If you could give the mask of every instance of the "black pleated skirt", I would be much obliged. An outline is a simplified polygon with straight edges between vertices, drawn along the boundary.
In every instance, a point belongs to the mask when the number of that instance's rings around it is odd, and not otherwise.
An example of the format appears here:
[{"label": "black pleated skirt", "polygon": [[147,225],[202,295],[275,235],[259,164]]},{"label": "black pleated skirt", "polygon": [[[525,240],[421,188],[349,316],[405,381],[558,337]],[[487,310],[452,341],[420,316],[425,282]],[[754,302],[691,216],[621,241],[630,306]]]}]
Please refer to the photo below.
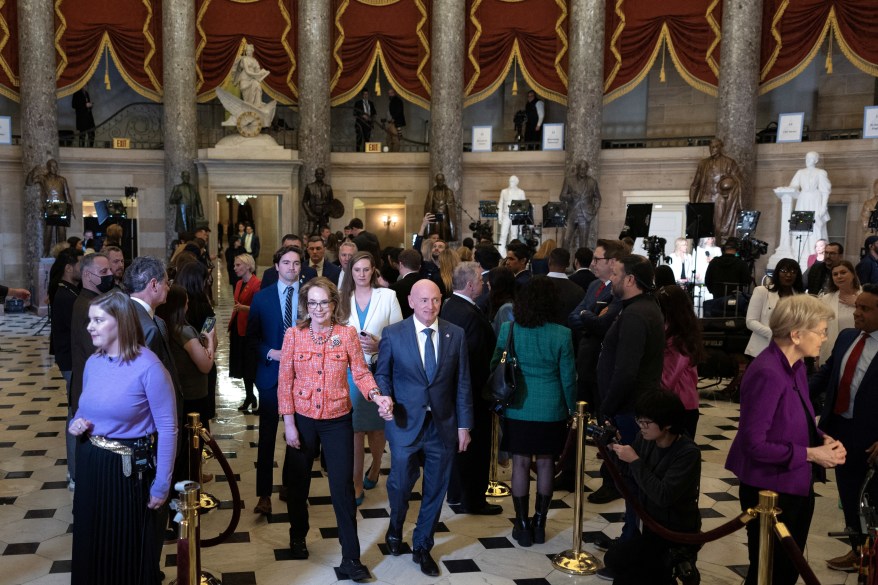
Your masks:
[{"label": "black pleated skirt", "polygon": [[159,543],[156,524],[156,512],[147,508],[149,489],[155,474],[150,472],[139,479],[135,469],[129,478],[122,474],[122,456],[93,445],[86,439],[77,443],[76,487],[73,508],[72,585],[101,585],[108,584],[153,585],[159,582]]},{"label": "black pleated skirt", "polygon": [[520,455],[559,455],[563,449],[567,435],[567,422],[564,420],[549,422],[516,420],[503,417],[502,422],[502,429],[501,450]]}]

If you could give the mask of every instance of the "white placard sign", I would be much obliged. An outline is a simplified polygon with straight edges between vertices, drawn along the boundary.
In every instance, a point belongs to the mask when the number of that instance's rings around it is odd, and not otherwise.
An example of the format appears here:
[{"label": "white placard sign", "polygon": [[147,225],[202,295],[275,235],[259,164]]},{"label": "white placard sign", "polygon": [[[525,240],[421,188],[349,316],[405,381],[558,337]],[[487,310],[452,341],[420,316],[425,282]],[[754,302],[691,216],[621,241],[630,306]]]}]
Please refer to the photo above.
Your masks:
[{"label": "white placard sign", "polygon": [[804,111],[797,113],[788,113],[779,115],[776,143],[782,143],[801,142],[804,123]]},{"label": "white placard sign", "polygon": [[878,106],[868,106],[864,108],[863,138],[878,138]]},{"label": "white placard sign", "polygon": [[7,116],[0,116],[0,144],[12,145],[12,132],[11,117]]},{"label": "white placard sign", "polygon": [[543,124],[543,137],[542,150],[555,150],[559,151],[564,150],[564,124],[560,123],[555,123],[551,124]]},{"label": "white placard sign", "polygon": [[491,152],[493,147],[492,142],[492,126],[472,126],[472,152]]}]

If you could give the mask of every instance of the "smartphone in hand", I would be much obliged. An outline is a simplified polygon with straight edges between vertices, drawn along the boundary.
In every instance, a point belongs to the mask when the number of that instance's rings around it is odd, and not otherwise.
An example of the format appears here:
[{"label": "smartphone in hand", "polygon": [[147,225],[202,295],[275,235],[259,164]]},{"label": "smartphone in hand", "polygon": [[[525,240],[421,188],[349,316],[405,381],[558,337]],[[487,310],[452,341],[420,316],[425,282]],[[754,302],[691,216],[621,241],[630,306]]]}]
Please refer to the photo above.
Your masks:
[{"label": "smartphone in hand", "polygon": [[216,318],[214,316],[210,316],[206,318],[206,319],[202,328],[201,333],[203,335],[207,335],[212,331],[215,326],[216,322]]}]

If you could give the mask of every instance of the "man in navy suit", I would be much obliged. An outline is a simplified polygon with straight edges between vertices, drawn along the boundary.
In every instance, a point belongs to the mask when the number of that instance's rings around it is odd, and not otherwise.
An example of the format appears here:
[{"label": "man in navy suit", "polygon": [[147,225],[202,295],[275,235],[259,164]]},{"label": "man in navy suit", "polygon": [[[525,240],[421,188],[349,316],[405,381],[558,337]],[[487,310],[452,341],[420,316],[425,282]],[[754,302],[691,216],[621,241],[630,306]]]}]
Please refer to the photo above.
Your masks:
[{"label": "man in navy suit", "polygon": [[[260,291],[270,287],[276,286],[278,281],[278,271],[273,265],[264,271],[261,281]],[[299,281],[301,286],[318,275],[315,270],[305,265],[305,259],[303,258],[303,265],[299,274]],[[287,234],[283,237],[281,247],[292,246],[304,251],[304,249],[301,238],[293,234]]]},{"label": "man in navy suit", "polygon": [[413,560],[427,576],[439,576],[439,567],[429,554],[434,542],[434,533],[449,482],[451,466],[455,453],[465,451],[470,441],[470,428],[474,425],[469,366],[465,333],[461,328],[438,318],[441,305],[441,294],[435,283],[426,279],[415,282],[408,300],[414,316],[384,328],[379,347],[376,380],[382,392],[390,394],[394,401],[393,420],[386,423],[385,430],[391,449],[391,467],[387,488],[391,510],[390,523],[384,541],[393,556],[401,554],[402,532],[412,489],[418,478],[421,456],[424,462],[423,498],[413,536]]},{"label": "man in navy suit", "polygon": [[273,260],[278,279],[275,286],[260,290],[253,298],[248,316],[247,337],[257,360],[256,386],[259,394],[259,427],[256,488],[259,500],[253,512],[270,516],[273,479],[274,453],[279,419],[277,391],[279,364],[284,335],[288,327],[294,326],[297,320],[298,299],[302,252],[300,248],[286,245],[275,252]]},{"label": "man in navy suit", "polygon": [[[859,507],[860,503],[860,490],[868,469],[878,460],[878,366],[875,356],[878,351],[878,284],[865,284],[855,303],[854,329],[846,329],[839,333],[830,358],[809,381],[811,396],[826,393],[826,398],[819,425],[825,433],[841,442],[847,450],[846,462],[836,468],[836,479],[847,528],[856,535],[851,537],[852,552],[826,561],[829,567],[838,571],[855,572],[860,564],[859,547],[865,540],[860,531]],[[871,501],[875,503],[878,490],[872,481],[870,491]]]},{"label": "man in navy suit", "polygon": [[314,270],[316,276],[324,276],[338,286],[338,279],[341,272],[341,268],[334,264],[325,260],[325,245],[322,239],[319,235],[309,237],[307,248],[309,269]]},{"label": "man in navy suit", "polygon": [[415,283],[421,279],[420,269],[422,262],[420,253],[412,249],[407,249],[400,252],[399,257],[399,276],[396,282],[392,283],[389,288],[395,292],[404,318],[412,317],[413,311],[408,302],[408,298]]}]

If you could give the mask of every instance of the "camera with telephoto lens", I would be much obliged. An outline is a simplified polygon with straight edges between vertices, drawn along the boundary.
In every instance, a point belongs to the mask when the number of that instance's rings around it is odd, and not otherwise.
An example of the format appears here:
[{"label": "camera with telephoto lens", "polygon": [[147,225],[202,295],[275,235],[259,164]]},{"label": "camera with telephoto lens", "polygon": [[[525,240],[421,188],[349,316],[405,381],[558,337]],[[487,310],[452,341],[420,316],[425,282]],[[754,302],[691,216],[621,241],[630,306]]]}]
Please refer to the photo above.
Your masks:
[{"label": "camera with telephoto lens", "polygon": [[477,241],[484,239],[491,241],[493,241],[493,228],[490,222],[474,221],[469,224],[469,228],[473,234],[473,238]]},{"label": "camera with telephoto lens", "polygon": [[606,423],[602,425],[592,421],[587,424],[585,430],[586,434],[592,438],[596,443],[606,446],[616,441],[618,433],[618,429],[610,423]]},{"label": "camera with telephoto lens", "polygon": [[696,566],[696,557],[692,547],[682,546],[677,546],[669,548],[665,560],[666,566],[670,568],[673,578],[680,581],[684,585],[699,585],[701,581],[700,573]]},{"label": "camera with telephoto lens", "polygon": [[661,258],[665,257],[665,248],[667,240],[658,236],[654,235],[646,238],[645,237],[642,243],[642,248],[647,251],[647,255],[651,263],[656,266]]},{"label": "camera with telephoto lens", "polygon": [[738,251],[742,259],[746,261],[756,260],[763,255],[767,253],[768,247],[768,243],[749,236],[748,236],[740,240],[740,247]]}]

